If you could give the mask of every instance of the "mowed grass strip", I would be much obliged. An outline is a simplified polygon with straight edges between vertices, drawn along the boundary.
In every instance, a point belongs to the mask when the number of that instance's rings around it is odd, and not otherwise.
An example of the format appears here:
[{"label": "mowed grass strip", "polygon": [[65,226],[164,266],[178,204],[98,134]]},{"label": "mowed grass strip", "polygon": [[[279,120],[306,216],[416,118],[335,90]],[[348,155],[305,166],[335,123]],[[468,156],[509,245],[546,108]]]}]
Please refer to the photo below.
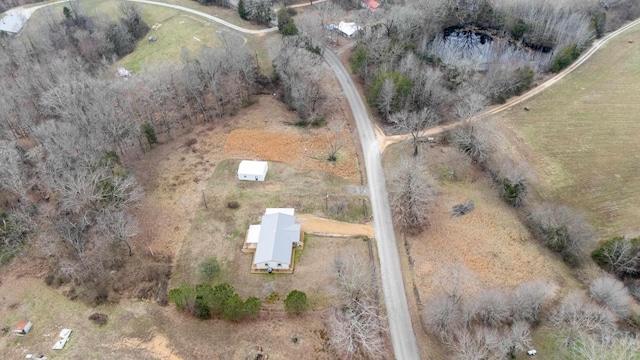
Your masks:
[{"label": "mowed grass strip", "polygon": [[[560,82],[538,96],[500,116],[530,145],[534,152],[529,157],[545,182],[537,190],[540,198],[565,204],[585,211],[602,236],[608,236],[638,229],[640,194],[640,141],[640,103],[637,98],[640,87],[640,40],[640,27],[636,26],[608,43],[588,61]],[[527,112],[520,110],[526,106],[532,110]]]}]

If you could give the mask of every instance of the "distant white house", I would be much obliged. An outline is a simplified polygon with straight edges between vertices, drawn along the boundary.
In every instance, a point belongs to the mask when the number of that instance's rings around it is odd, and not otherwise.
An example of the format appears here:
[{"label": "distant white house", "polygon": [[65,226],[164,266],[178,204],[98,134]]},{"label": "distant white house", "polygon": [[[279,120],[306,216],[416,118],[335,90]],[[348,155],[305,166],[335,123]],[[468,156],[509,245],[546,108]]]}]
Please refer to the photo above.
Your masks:
[{"label": "distant white house", "polygon": [[301,225],[295,223],[294,208],[267,208],[263,217],[260,225],[250,225],[247,235],[246,242],[244,247],[245,251],[255,251],[252,266],[252,271],[281,272],[291,272],[293,269],[293,260],[294,248],[299,248],[301,244],[302,233],[301,232]]},{"label": "distant white house", "polygon": [[338,30],[340,34],[347,37],[352,37],[359,31],[363,29],[355,23],[353,22],[349,22],[349,23],[341,21],[338,26]]},{"label": "distant white house", "polygon": [[20,13],[8,11],[5,16],[0,19],[0,31],[6,32],[12,34],[17,34],[22,28],[26,22],[25,17]]},{"label": "distant white house", "polygon": [[238,180],[259,181],[264,181],[268,170],[268,162],[264,161],[256,161],[242,160],[238,168]]},{"label": "distant white house", "polygon": [[124,78],[128,78],[132,75],[130,71],[122,67],[118,67],[117,70],[119,75]]}]

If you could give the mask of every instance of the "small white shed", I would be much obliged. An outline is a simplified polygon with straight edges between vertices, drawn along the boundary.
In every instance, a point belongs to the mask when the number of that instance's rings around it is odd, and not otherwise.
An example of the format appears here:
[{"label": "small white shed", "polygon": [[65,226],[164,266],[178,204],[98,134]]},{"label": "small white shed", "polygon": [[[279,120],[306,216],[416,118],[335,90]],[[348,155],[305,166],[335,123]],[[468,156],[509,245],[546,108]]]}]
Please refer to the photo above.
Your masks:
[{"label": "small white shed", "polygon": [[22,320],[17,323],[13,330],[13,333],[17,335],[24,335],[28,334],[32,327],[32,323],[30,321],[26,320]]},{"label": "small white shed", "polygon": [[238,180],[259,181],[264,181],[268,170],[268,163],[265,161],[256,161],[244,160],[240,162],[238,170]]}]

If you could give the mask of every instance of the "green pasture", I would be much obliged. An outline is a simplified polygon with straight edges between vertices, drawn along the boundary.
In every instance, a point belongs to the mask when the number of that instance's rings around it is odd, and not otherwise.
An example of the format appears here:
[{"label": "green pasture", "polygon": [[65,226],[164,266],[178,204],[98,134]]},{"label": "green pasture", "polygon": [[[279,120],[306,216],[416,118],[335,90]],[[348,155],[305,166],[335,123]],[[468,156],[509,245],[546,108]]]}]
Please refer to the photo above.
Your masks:
[{"label": "green pasture", "polygon": [[[148,34],[158,40],[150,43],[146,38],[139,41],[135,51],[119,60],[115,65],[124,67],[134,72],[138,72],[149,65],[166,61],[179,62],[182,49],[186,48],[196,55],[203,47],[217,47],[221,45],[220,36],[227,31],[243,37],[245,44],[255,50],[260,66],[270,71],[270,64],[266,50],[266,40],[270,35],[263,35],[259,36],[242,34],[205,18],[179,10],[147,4],[137,3],[142,11],[144,20],[152,27]],[[261,29],[261,27],[239,18],[234,10],[211,6],[202,6],[194,1],[186,0],[166,1],[161,2],[188,7],[220,18],[236,25],[251,29]],[[80,5],[81,10],[91,16],[105,16],[111,20],[119,19],[118,1],[100,0],[81,0]],[[35,12],[30,21],[36,23],[43,21],[45,17],[49,17],[53,14],[62,13],[65,3],[61,3]]]},{"label": "green pasture", "polygon": [[[543,182],[536,190],[538,198],[562,203],[586,212],[591,222],[602,236],[610,236],[640,229],[639,217],[640,213],[640,178],[637,173],[640,168],[640,104],[638,95],[640,86],[640,25],[608,42],[588,61],[561,81],[527,102],[501,115],[530,148],[526,153]],[[531,111],[522,111],[524,106],[529,107]]]}]

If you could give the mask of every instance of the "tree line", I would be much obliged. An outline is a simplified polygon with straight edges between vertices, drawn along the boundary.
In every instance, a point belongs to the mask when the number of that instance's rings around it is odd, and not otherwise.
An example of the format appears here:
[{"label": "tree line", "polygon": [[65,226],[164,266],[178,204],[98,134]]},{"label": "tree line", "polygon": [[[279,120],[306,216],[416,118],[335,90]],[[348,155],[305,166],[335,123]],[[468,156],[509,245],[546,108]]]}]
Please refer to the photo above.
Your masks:
[{"label": "tree line", "polygon": [[[350,58],[351,69],[366,85],[367,99],[389,125],[397,124],[394,114],[421,113],[425,108],[446,121],[464,118],[468,113],[459,104],[471,101],[477,106],[503,102],[511,96],[521,94],[533,85],[536,74],[548,71],[560,71],[578,57],[594,38],[602,36],[604,32],[640,15],[640,5],[634,1],[568,1],[556,2],[485,0],[462,1],[417,0],[403,3],[386,3],[384,10],[373,13],[364,12],[358,18],[366,27],[364,34],[359,38]],[[446,41],[445,30],[458,27],[470,28],[466,36],[470,42],[454,46]],[[496,44],[476,52],[481,42],[470,35],[473,29],[489,34]],[[360,7],[359,1],[346,1],[333,1],[349,10]],[[526,56],[513,49],[519,46],[529,49]],[[463,53],[470,54],[471,58],[461,58]],[[457,53],[457,47],[463,47],[463,52]]]},{"label": "tree line", "polygon": [[0,73],[4,85],[0,91],[0,156],[3,164],[0,174],[0,197],[3,201],[0,228],[0,261],[7,261],[21,252],[29,240],[35,246],[35,256],[42,256],[58,276],[89,288],[101,288],[103,293],[115,285],[109,271],[121,269],[136,250],[130,240],[139,230],[132,212],[139,204],[143,191],[128,170],[132,157],[140,156],[158,141],[172,138],[176,132],[202,122],[209,122],[249,104],[261,81],[254,58],[243,45],[240,36],[221,35],[223,46],[217,49],[204,48],[198,55],[184,50],[180,64],[160,64],[125,80],[113,74],[111,66],[114,60],[134,49],[137,40],[144,37],[148,28],[135,4],[122,2],[119,7],[121,19],[113,22],[99,15],[88,16],[77,2],[69,2],[63,12],[55,13],[49,8],[43,10],[43,23],[29,23],[18,37],[0,37]]},{"label": "tree line", "polygon": [[423,320],[428,331],[444,343],[451,358],[468,359],[481,359],[485,358],[504,359],[513,358],[516,354],[532,347],[531,332],[535,327],[550,326],[557,332],[560,348],[569,355],[584,359],[632,359],[640,355],[640,347],[634,335],[623,329],[631,314],[632,299],[624,285],[613,277],[606,276],[596,278],[591,282],[587,291],[574,291],[565,296],[560,296],[556,285],[540,281],[526,282],[511,291],[506,291],[494,288],[486,289],[475,295],[463,291],[464,284],[470,280],[462,268],[456,268],[452,277],[440,286],[440,292],[426,304]]}]

